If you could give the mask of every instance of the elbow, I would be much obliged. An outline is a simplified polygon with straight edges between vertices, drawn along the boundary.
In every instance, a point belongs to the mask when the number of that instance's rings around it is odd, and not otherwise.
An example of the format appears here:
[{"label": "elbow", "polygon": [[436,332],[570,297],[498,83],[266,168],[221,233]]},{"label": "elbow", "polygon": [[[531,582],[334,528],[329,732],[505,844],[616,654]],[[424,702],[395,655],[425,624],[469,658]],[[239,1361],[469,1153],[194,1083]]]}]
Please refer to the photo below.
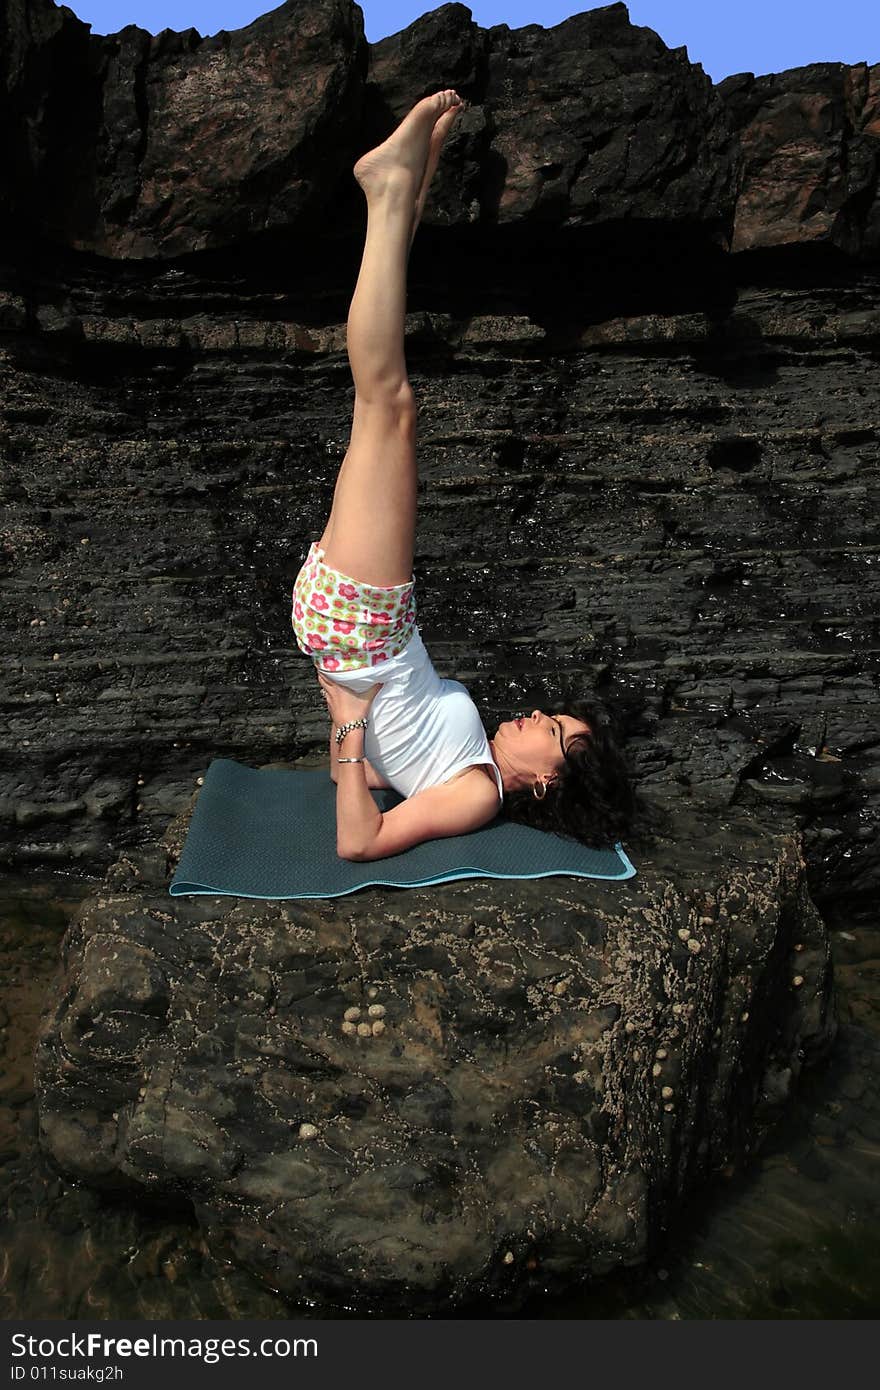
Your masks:
[{"label": "elbow", "polygon": [[355,846],[350,846],[337,842],[336,850],[337,856],[341,859],[353,862],[359,862],[364,860],[367,856],[363,849]]}]

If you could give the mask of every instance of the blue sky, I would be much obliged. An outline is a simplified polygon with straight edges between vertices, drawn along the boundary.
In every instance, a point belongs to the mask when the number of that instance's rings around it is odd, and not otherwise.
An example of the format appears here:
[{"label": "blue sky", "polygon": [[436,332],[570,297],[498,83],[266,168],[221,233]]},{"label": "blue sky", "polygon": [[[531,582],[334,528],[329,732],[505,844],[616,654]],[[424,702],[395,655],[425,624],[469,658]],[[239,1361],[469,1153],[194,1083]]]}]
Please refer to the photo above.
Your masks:
[{"label": "blue sky", "polygon": [[[692,62],[699,62],[715,82],[734,72],[770,73],[816,61],[880,63],[880,7],[877,0],[731,0],[722,6],[711,0],[631,0],[627,7],[633,23],[653,28],[669,47],[686,46]],[[244,27],[277,5],[256,0],[74,0],[68,5],[79,18],[91,24],[93,34],[112,33],[132,22],[155,34],[166,28],[181,30],[193,26],[203,35]],[[588,3],[567,3],[563,0],[477,0],[467,7],[482,28],[506,22],[512,29],[535,23],[550,28],[569,16],[596,7]],[[363,6],[367,40],[373,42],[399,31],[436,6],[416,0],[369,0]]]}]

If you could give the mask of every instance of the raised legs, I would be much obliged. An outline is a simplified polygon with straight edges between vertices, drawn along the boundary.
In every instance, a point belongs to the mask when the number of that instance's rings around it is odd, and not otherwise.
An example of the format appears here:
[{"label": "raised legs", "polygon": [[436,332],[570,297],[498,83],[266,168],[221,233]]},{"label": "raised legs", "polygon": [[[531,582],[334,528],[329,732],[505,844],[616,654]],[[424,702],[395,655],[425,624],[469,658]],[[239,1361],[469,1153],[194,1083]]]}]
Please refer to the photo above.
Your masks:
[{"label": "raised legs", "polygon": [[419,101],[389,139],[359,160],[353,170],[367,197],[367,230],[361,266],[347,322],[347,348],[356,391],[350,442],[337,479],[332,509],[321,542],[327,563],[362,582],[381,586],[407,583],[412,575],[417,490],[415,397],[408,379],[404,350],[407,266],[410,246],[441,145],[461,103],[455,92],[446,91]]}]

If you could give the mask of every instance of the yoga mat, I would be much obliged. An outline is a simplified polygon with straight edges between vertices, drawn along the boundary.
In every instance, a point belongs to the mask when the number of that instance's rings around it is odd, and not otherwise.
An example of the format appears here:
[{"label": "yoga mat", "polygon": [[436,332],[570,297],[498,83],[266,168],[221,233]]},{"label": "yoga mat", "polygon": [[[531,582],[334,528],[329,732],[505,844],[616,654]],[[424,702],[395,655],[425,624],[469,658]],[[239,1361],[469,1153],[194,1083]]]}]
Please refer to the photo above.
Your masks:
[{"label": "yoga mat", "polygon": [[[476,832],[424,842],[396,856],[356,863],[336,856],[335,786],[327,769],[255,769],[223,757],[210,764],[195,807],[189,831],[169,890],[171,895],[213,894],[265,899],[336,897],[373,885],[413,887],[472,877],[527,879],[561,874],[604,879],[627,879],[637,872],[619,844],[613,849],[591,849],[556,835],[509,822],[502,816]],[[387,811],[404,799],[391,790],[375,789],[371,792],[380,810]]]}]

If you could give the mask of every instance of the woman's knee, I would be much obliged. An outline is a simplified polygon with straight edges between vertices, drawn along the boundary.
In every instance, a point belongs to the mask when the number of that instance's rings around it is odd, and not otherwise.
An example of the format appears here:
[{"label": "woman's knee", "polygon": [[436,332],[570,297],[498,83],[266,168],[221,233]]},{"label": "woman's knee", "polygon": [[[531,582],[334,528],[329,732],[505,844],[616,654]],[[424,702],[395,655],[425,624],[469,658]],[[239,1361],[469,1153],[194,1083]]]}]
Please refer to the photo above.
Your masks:
[{"label": "woman's knee", "polygon": [[415,394],[408,379],[393,382],[379,383],[365,391],[361,388],[356,395],[355,405],[367,410],[380,411],[399,419],[403,425],[416,420],[417,406]]}]

